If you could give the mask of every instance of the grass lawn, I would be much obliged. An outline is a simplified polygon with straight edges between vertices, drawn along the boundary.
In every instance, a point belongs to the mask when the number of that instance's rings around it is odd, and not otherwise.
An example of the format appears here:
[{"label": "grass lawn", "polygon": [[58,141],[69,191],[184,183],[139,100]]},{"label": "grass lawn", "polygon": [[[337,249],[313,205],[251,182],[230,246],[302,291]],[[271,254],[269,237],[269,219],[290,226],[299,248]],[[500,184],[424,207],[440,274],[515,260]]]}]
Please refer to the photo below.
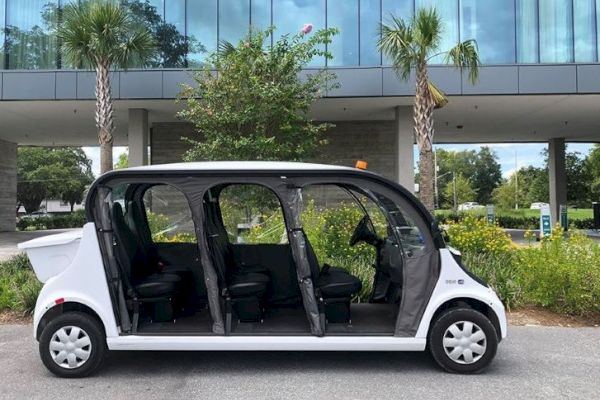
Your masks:
[{"label": "grass lawn", "polygon": [[[517,210],[496,210],[496,215],[499,215],[515,217],[539,217],[540,213],[540,210],[523,209]],[[593,217],[592,209],[577,209],[571,208],[567,210],[569,220],[577,220],[588,219]],[[451,214],[454,211],[451,209],[440,209],[435,212],[437,216],[443,216]],[[464,213],[475,215],[485,216],[485,209],[480,209],[476,210],[464,211]]]}]

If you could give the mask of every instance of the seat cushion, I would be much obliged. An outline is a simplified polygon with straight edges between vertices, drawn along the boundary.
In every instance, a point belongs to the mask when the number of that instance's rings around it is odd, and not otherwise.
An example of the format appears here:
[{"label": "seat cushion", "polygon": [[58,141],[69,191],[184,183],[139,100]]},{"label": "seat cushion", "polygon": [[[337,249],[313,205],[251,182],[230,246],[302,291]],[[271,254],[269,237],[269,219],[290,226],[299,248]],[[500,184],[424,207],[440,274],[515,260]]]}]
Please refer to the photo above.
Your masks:
[{"label": "seat cushion", "polygon": [[157,297],[169,295],[173,293],[175,288],[174,283],[170,282],[163,282],[155,281],[153,282],[146,282],[140,283],[134,286],[134,289],[140,297],[144,298],[153,297]]},{"label": "seat cushion", "polygon": [[234,276],[228,286],[231,297],[234,298],[253,296],[261,297],[265,293],[269,279],[267,276],[257,273],[249,273],[245,274],[238,274]]},{"label": "seat cushion", "polygon": [[153,274],[148,276],[142,279],[141,282],[164,282],[177,283],[181,281],[182,279],[180,275],[172,273],[155,273]]},{"label": "seat cushion", "polygon": [[356,277],[344,272],[336,272],[323,274],[319,278],[319,288],[323,296],[328,298],[337,297],[350,297],[361,290],[362,286],[362,282]]}]

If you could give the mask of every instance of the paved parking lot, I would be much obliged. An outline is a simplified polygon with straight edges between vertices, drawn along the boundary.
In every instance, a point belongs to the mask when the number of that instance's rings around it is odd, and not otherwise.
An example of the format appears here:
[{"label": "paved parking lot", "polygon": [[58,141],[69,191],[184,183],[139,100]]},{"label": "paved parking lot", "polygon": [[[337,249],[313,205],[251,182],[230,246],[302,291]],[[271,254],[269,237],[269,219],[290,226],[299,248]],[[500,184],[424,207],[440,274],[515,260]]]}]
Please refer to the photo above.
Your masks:
[{"label": "paved parking lot", "polygon": [[569,398],[588,399],[597,398],[600,391],[600,328],[511,327],[508,339],[500,345],[496,360],[484,374],[473,376],[448,374],[440,371],[426,353],[301,353],[279,352],[268,353],[182,352],[113,352],[102,369],[93,377],[77,380],[58,379],[49,374],[39,361],[36,343],[31,336],[31,327],[20,325],[0,325],[0,399],[128,399],[204,399],[232,400],[237,399],[415,399],[556,399]]}]

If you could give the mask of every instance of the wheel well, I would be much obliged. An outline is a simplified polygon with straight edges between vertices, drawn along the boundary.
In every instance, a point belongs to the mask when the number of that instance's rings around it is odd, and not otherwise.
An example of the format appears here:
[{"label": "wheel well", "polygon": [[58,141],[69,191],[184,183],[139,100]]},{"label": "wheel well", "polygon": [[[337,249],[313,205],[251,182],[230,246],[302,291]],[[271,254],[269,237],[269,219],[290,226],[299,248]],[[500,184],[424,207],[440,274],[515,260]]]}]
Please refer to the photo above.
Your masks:
[{"label": "wheel well", "polygon": [[84,313],[89,315],[96,319],[101,326],[104,331],[105,329],[104,325],[98,314],[94,310],[87,306],[83,304],[76,302],[66,302],[55,306],[51,308],[44,314],[39,323],[36,332],[36,339],[39,340],[42,332],[46,325],[53,319],[65,313],[75,311]]},{"label": "wheel well", "polygon": [[465,308],[463,307],[471,308],[480,312],[486,316],[492,323],[497,333],[498,341],[502,340],[502,334],[499,321],[497,315],[491,307],[485,303],[476,299],[470,298],[455,298],[447,301],[438,307],[432,318],[432,322],[444,311],[454,308]]}]

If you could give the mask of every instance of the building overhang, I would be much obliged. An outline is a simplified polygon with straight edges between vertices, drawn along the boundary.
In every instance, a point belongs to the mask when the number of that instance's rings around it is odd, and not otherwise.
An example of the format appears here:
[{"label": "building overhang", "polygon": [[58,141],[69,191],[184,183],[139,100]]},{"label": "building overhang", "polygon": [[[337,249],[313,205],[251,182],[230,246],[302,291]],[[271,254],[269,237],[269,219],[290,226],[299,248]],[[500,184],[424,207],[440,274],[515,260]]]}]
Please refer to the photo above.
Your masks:
[{"label": "building overhang", "polygon": [[[461,72],[453,68],[442,66],[432,66],[429,72],[430,78],[449,95],[450,101],[446,107],[435,112],[436,143],[542,142],[554,137],[563,137],[569,141],[592,142],[600,141],[600,79],[600,64],[563,64],[559,65],[509,65],[481,67],[479,83],[472,86]],[[94,121],[94,72],[59,70],[55,71],[0,71],[0,121],[0,139],[23,144],[52,145],[93,145],[97,143]],[[400,81],[390,67],[356,67],[352,68],[331,68],[337,74],[340,88],[330,92],[313,107],[311,117],[318,120],[394,120],[394,107],[413,105],[414,79]],[[192,70],[158,70],[113,71],[113,96],[115,100],[115,144],[127,145],[128,108],[143,108],[148,110],[150,124],[157,122],[177,122],[176,113],[184,105],[174,103],[182,83],[193,83]],[[315,70],[307,69],[302,74],[308,74]]]}]

